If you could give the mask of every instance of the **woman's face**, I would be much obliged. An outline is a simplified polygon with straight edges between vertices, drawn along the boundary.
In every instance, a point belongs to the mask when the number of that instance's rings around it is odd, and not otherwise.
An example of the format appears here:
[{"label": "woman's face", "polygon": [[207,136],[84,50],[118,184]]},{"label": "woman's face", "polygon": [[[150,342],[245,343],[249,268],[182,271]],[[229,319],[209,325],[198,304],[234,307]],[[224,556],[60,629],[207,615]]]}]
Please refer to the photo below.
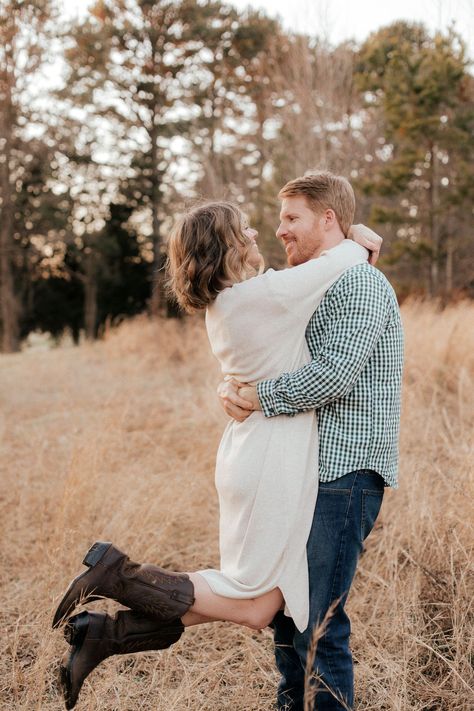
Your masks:
[{"label": "woman's face", "polygon": [[258,236],[258,231],[250,227],[247,222],[244,222],[242,232],[247,239],[252,243],[251,249],[249,250],[247,258],[252,267],[258,270],[261,264],[262,256],[259,250],[256,240]]}]

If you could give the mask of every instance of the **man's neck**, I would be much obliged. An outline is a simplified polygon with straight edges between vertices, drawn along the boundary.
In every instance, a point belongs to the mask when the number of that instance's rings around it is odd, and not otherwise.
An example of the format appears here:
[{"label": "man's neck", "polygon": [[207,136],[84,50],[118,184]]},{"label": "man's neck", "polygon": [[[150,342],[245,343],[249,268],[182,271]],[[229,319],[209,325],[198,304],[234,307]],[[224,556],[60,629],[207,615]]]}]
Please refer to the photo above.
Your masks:
[{"label": "man's neck", "polygon": [[331,249],[341,243],[345,238],[342,232],[337,234],[327,235],[324,240],[324,243],[318,247],[313,254],[313,258],[319,257],[321,253],[327,250]]}]

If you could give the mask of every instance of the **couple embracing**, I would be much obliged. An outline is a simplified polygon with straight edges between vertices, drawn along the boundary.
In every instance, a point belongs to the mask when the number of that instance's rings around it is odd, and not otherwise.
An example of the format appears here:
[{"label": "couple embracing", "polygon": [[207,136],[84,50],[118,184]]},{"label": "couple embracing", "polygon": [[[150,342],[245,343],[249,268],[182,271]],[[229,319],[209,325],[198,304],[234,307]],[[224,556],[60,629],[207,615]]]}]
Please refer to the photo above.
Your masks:
[{"label": "couple embracing", "polygon": [[[337,601],[317,648],[313,667],[319,681],[313,709],[331,711],[353,708],[353,664],[349,645],[350,621],[344,608],[364,542],[376,521],[386,487],[397,487],[398,442],[403,341],[397,298],[385,277],[374,266],[382,240],[365,226],[352,226],[356,199],[347,179],[322,170],[288,182],[280,192],[281,210],[277,234],[285,248],[289,269],[264,271],[256,235],[240,208],[229,202],[204,203],[187,212],[176,225],[169,240],[169,278],[174,295],[186,312],[206,309],[206,326],[212,350],[221,365],[224,378],[218,390],[224,409],[231,418],[220,443],[215,469],[220,511],[220,569],[181,573],[132,561],[112,543],[96,541],[84,558],[87,569],[71,582],[55,614],[53,626],[66,622],[65,634],[71,646],[61,666],[61,682],[67,709],[74,708],[84,680],[98,664],[111,655],[163,649],[178,641],[187,626],[225,620],[259,629],[271,625],[274,634],[275,657],[280,676],[275,709],[303,711],[306,660],[314,628],[321,623],[332,604]],[[78,603],[96,596],[112,598],[126,607],[114,616],[86,611],[70,616]]]}]

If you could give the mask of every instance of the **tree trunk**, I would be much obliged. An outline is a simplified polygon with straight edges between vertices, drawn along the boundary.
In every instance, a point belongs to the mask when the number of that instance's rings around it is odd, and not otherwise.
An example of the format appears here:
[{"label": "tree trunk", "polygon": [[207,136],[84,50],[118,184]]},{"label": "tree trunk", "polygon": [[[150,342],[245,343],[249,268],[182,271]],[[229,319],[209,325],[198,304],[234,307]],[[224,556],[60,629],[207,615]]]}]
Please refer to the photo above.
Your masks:
[{"label": "tree trunk", "polygon": [[161,237],[160,233],[161,223],[159,217],[159,208],[161,199],[160,190],[160,174],[158,168],[159,155],[158,146],[159,133],[157,123],[157,111],[152,114],[152,122],[150,136],[152,147],[152,165],[151,169],[152,173],[152,193],[151,198],[152,220],[153,248],[153,264],[152,287],[150,302],[150,312],[152,316],[157,316],[163,313],[166,301],[164,295],[164,260],[162,250]]},{"label": "tree trunk", "polygon": [[150,302],[150,312],[153,317],[162,316],[169,318],[178,317],[182,315],[176,304],[167,297],[165,282],[166,278],[165,272],[166,256],[161,235],[161,221],[159,217],[159,212],[161,201],[161,174],[159,168],[160,153],[158,145],[159,131],[157,119],[159,111],[155,110],[152,117],[152,124],[150,134],[152,145],[152,221],[153,243],[153,264],[152,287]]},{"label": "tree trunk", "polygon": [[454,246],[454,242],[453,237],[449,236],[446,241],[446,294],[448,298],[452,295],[453,287],[453,268]]},{"label": "tree trunk", "polygon": [[430,286],[431,296],[437,296],[439,292],[439,272],[440,250],[440,236],[438,212],[439,202],[438,169],[438,163],[437,148],[436,144],[432,144],[430,148],[431,154],[431,178],[429,190],[429,204],[430,238],[432,251],[430,269]]},{"label": "tree trunk", "polygon": [[0,164],[0,193],[1,201],[0,224],[0,313],[2,334],[1,335],[1,348],[3,352],[9,353],[19,351],[19,306],[14,287],[13,268],[13,256],[15,248],[14,239],[13,191],[11,186],[10,169],[10,162],[12,139],[13,113],[11,82],[11,74],[6,68],[2,73],[0,95],[3,100],[3,104],[1,113],[0,136],[4,141],[3,160]]},{"label": "tree trunk", "polygon": [[12,220],[8,218],[7,214],[10,210],[4,207],[1,214],[0,241],[0,306],[2,333],[1,348],[4,353],[11,353],[19,350],[19,321],[18,317],[19,313],[18,302],[15,294],[12,267],[12,254],[13,250],[10,245],[12,240]]},{"label": "tree trunk", "polygon": [[84,285],[84,316],[85,336],[87,340],[94,340],[96,336],[97,320],[97,315],[98,311],[97,304],[97,290],[98,292],[96,262],[94,253],[90,251],[86,259]]}]

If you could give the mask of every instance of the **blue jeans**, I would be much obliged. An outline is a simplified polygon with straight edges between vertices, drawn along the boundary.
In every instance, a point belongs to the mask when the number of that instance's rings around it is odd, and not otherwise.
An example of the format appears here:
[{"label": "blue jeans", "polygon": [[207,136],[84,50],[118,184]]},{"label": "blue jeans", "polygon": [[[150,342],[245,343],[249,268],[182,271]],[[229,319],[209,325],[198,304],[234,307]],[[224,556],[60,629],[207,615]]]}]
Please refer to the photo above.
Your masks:
[{"label": "blue jeans", "polygon": [[345,475],[335,481],[320,484],[312,527],[307,545],[310,604],[309,623],[307,629],[300,634],[292,620],[279,611],[273,622],[276,664],[281,675],[277,699],[277,709],[291,711],[303,711],[306,657],[311,640],[313,628],[323,619],[330,605],[334,600],[341,599],[323,637],[319,640],[313,667],[314,671],[323,681],[318,681],[314,709],[318,711],[342,711],[345,707],[329,692],[324,690],[326,686],[333,690],[351,710],[353,706],[353,665],[351,652],[349,647],[350,621],[344,609],[346,600],[355,572],[359,556],[363,550],[363,542],[372,529],[382,504],[384,485],[382,477],[371,470],[360,470]]}]

